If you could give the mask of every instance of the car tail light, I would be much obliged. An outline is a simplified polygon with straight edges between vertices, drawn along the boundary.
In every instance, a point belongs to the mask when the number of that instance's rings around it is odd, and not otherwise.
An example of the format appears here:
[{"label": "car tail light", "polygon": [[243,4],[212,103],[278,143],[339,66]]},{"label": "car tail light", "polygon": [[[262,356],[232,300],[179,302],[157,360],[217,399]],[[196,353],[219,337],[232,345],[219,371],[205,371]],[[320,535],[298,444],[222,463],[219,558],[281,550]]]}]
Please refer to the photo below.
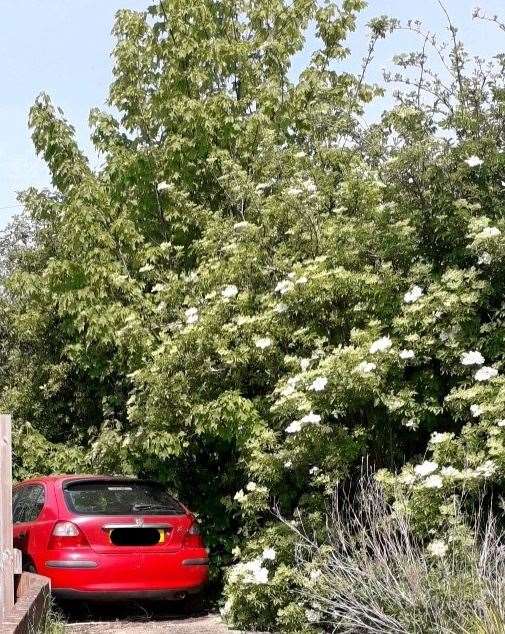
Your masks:
[{"label": "car tail light", "polygon": [[184,547],[203,548],[204,544],[197,522],[193,522],[186,534],[184,538]]},{"label": "car tail light", "polygon": [[79,528],[73,523],[69,521],[60,521],[55,524],[49,541],[48,549],[56,549],[89,546],[89,544],[86,538]]}]

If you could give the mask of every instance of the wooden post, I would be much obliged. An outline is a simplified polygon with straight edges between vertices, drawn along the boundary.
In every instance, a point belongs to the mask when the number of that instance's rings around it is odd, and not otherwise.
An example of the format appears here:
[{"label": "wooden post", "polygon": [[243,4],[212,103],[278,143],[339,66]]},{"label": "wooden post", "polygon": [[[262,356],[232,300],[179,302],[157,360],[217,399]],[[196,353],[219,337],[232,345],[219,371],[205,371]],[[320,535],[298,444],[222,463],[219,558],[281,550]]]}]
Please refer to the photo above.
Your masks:
[{"label": "wooden post", "polygon": [[12,466],[11,443],[11,416],[0,414],[0,623],[12,611],[14,604],[14,564],[12,520]]}]

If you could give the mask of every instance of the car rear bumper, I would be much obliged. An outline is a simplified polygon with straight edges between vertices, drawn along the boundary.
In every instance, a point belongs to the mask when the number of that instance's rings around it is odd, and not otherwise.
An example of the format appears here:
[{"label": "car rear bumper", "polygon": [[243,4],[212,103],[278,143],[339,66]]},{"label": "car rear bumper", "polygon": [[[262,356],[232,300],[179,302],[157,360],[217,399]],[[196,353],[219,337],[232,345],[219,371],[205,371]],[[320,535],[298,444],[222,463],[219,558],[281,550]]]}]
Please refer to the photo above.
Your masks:
[{"label": "car rear bumper", "polygon": [[84,549],[80,552],[57,550],[46,551],[43,561],[36,561],[37,572],[51,578],[53,593],[67,598],[89,596],[89,598],[137,598],[135,597],[177,599],[182,597],[176,594],[198,592],[208,581],[208,550],[201,548],[186,548],[179,551],[166,553],[156,552],[148,553],[144,552],[123,554],[96,553],[91,549]]},{"label": "car rear bumper", "polygon": [[190,588],[183,590],[167,589],[149,590],[143,589],[124,591],[88,591],[78,590],[71,588],[53,588],[52,591],[55,596],[60,599],[86,601],[112,602],[130,600],[165,600],[172,601],[183,600],[188,596],[198,594],[204,589],[204,585],[196,587]]}]

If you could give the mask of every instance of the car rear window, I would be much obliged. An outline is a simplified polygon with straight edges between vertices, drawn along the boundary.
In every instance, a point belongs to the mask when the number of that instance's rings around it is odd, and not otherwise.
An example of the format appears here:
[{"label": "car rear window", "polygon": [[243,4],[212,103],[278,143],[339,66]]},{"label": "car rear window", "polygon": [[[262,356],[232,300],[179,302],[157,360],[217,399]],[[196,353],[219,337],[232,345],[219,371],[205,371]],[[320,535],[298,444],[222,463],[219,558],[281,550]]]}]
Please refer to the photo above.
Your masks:
[{"label": "car rear window", "polygon": [[185,510],[159,483],[138,481],[105,481],[101,480],[97,481],[92,480],[65,483],[63,487],[64,497],[69,510],[77,514],[96,515],[162,515],[166,514],[177,515],[184,514]]}]

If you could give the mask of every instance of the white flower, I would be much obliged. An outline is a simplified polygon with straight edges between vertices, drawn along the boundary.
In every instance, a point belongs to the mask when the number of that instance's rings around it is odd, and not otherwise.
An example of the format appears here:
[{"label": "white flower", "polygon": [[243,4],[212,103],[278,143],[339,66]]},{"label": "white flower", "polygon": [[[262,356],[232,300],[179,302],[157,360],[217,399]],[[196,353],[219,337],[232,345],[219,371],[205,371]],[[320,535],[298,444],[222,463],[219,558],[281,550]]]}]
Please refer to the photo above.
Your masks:
[{"label": "white flower", "polygon": [[314,475],[318,473],[320,471],[319,467],[315,466],[314,466],[309,470],[309,474]]},{"label": "white flower", "polygon": [[424,293],[423,289],[420,287],[416,285],[414,285],[410,290],[405,293],[404,298],[404,302],[407,303],[413,303],[417,301]]},{"label": "white flower", "polygon": [[438,475],[429,475],[424,482],[425,489],[426,488],[442,488],[443,484],[442,478]]},{"label": "white flower", "polygon": [[327,378],[323,376],[321,376],[316,378],[308,388],[308,390],[315,391],[323,391],[326,386],[328,382]]},{"label": "white flower", "polygon": [[289,460],[285,462],[284,465],[285,468],[291,468],[293,464],[291,460]]},{"label": "white flower", "polygon": [[245,495],[243,490],[241,489],[238,491],[237,491],[234,497],[234,500],[241,502],[245,499]]},{"label": "white flower", "polygon": [[303,193],[303,190],[299,188],[292,187],[288,189],[287,192],[288,195],[297,196]]},{"label": "white flower", "polygon": [[280,302],[280,303],[277,304],[274,309],[276,313],[283,313],[287,311],[288,307],[285,303]]},{"label": "white flower", "polygon": [[296,433],[300,431],[301,431],[302,426],[300,421],[295,420],[286,427],[285,431],[288,433]]},{"label": "white flower", "polygon": [[256,490],[257,489],[257,485],[254,481],[250,481],[246,486],[246,489],[251,492]]},{"label": "white flower", "polygon": [[423,477],[429,475],[438,469],[438,464],[435,462],[426,461],[421,464],[415,466],[414,470],[417,475]]},{"label": "white flower", "polygon": [[403,349],[405,350],[401,350],[399,354],[400,358],[406,360],[406,359],[410,359],[415,357],[415,354],[413,350],[409,349]]},{"label": "white flower", "polygon": [[430,555],[437,557],[444,557],[448,549],[448,545],[442,540],[434,540],[427,546],[427,550]]},{"label": "white flower", "polygon": [[295,283],[298,284],[305,284],[308,282],[308,278],[305,276],[301,276],[301,277],[297,279]]},{"label": "white flower", "polygon": [[474,155],[473,155],[469,157],[464,161],[469,167],[474,168],[472,167],[477,167],[483,164],[483,162],[478,156]]},{"label": "white flower", "polygon": [[392,345],[391,340],[388,335],[380,338],[372,343],[369,350],[371,354],[388,350]]},{"label": "white flower", "polygon": [[399,481],[404,484],[411,485],[415,482],[415,477],[411,472],[407,471],[403,471],[398,477]]},{"label": "white flower", "polygon": [[220,614],[224,617],[226,617],[230,612],[233,606],[233,601],[230,599],[228,599],[220,610]]},{"label": "white flower", "polygon": [[457,477],[460,473],[458,470],[451,466],[446,466],[448,467],[443,467],[440,472],[442,476],[447,477]]},{"label": "white flower", "polygon": [[145,264],[145,265],[140,268],[139,267],[139,272],[146,272],[150,271],[154,269],[154,266],[151,264]]},{"label": "white flower", "polygon": [[268,569],[262,566],[262,559],[256,559],[239,566],[239,572],[245,573],[244,580],[246,583],[263,584],[268,582]]},{"label": "white flower", "polygon": [[160,292],[164,290],[166,285],[159,283],[152,288],[151,292]]},{"label": "white flower", "polygon": [[468,468],[466,468],[462,470],[460,476],[464,479],[474,479],[479,477],[479,473],[475,470]]},{"label": "white flower", "polygon": [[452,435],[448,433],[446,433],[432,432],[430,440],[431,444],[439,444],[451,439]]},{"label": "white flower", "polygon": [[223,245],[222,250],[226,252],[232,252],[236,250],[237,248],[237,244],[233,239],[232,241]]},{"label": "white flower", "polygon": [[303,417],[300,421],[301,424],[316,424],[320,423],[321,417],[320,415],[316,414],[314,414],[311,410],[311,412]]},{"label": "white flower", "polygon": [[285,280],[278,282],[275,288],[275,292],[279,292],[281,295],[284,294],[293,289],[293,284],[294,283],[289,280]]},{"label": "white flower", "polygon": [[165,181],[161,182],[157,185],[157,191],[160,192],[161,192],[173,189],[173,184],[170,183],[170,184]]},{"label": "white flower", "polygon": [[492,238],[501,235],[501,233],[500,229],[494,226],[489,226],[491,227],[485,227],[477,236],[477,237],[484,238]]},{"label": "white flower", "polygon": [[412,184],[414,181],[415,180],[411,177],[409,177],[408,182],[410,184]]},{"label": "white flower", "polygon": [[505,419],[501,419],[497,421],[497,423],[498,427],[505,427]]},{"label": "white flower", "polygon": [[261,567],[254,570],[254,582],[257,584],[266,584],[268,581],[268,576],[269,574],[268,569],[264,568],[265,567]]},{"label": "white flower", "polygon": [[476,468],[476,472],[481,475],[487,478],[492,476],[495,472],[497,468],[496,464],[491,460],[487,460],[486,462]]},{"label": "white flower", "polygon": [[289,384],[281,390],[281,395],[286,397],[292,395],[295,391],[295,389],[293,385]]},{"label": "white flower", "polygon": [[233,226],[234,230],[239,233],[243,233],[246,230],[251,226],[249,222],[245,221],[240,221],[242,222],[235,223]]},{"label": "white flower", "polygon": [[300,359],[300,366],[303,372],[305,372],[308,368],[310,365],[311,361],[312,360],[307,358],[304,358]]},{"label": "white flower", "polygon": [[479,257],[478,260],[478,264],[482,264],[487,265],[491,264],[492,260],[492,256],[487,252],[483,252]]},{"label": "white flower", "polygon": [[251,323],[253,320],[251,317],[242,315],[240,315],[236,318],[236,322],[238,326],[241,326],[245,324]]},{"label": "white flower", "polygon": [[466,366],[471,365],[482,365],[485,360],[481,353],[477,351],[470,351],[462,354],[461,357],[461,363]]},{"label": "white flower", "polygon": [[265,548],[262,554],[262,558],[266,560],[275,560],[276,556],[276,551],[272,548]]},{"label": "white flower", "polygon": [[306,153],[303,151],[299,151],[294,155],[296,159],[297,158],[302,158],[306,156]]},{"label": "white flower", "polygon": [[481,415],[482,414],[482,410],[480,406],[477,404],[472,404],[470,407],[470,411],[473,417],[477,417]]},{"label": "white flower", "polygon": [[265,349],[271,346],[272,345],[272,341],[270,338],[266,337],[264,338],[259,338],[255,340],[255,346],[260,349]]},{"label": "white flower", "polygon": [[189,308],[185,311],[186,321],[187,324],[193,324],[197,322],[199,318],[198,310],[196,307],[193,307]]},{"label": "white flower", "polygon": [[321,574],[322,574],[321,570],[317,569],[311,571],[309,576],[310,578],[310,580],[315,581],[320,578]]},{"label": "white flower", "polygon": [[303,183],[303,186],[306,191],[310,193],[314,193],[317,191],[317,187],[313,181],[309,180]]},{"label": "white flower", "polygon": [[377,364],[364,361],[357,366],[356,365],[355,371],[360,373],[363,374],[367,374],[371,372],[376,369],[376,365]]},{"label": "white flower", "polygon": [[234,285],[228,285],[223,289],[221,293],[222,297],[227,298],[231,298],[235,297],[238,293],[238,288]]},{"label": "white flower", "polygon": [[320,614],[318,611],[311,609],[306,609],[305,612],[306,617],[309,623],[314,623],[318,622],[320,618]]},{"label": "white flower", "polygon": [[476,372],[474,376],[475,380],[481,382],[486,381],[495,377],[498,375],[498,371],[494,368],[485,366],[483,366]]}]

